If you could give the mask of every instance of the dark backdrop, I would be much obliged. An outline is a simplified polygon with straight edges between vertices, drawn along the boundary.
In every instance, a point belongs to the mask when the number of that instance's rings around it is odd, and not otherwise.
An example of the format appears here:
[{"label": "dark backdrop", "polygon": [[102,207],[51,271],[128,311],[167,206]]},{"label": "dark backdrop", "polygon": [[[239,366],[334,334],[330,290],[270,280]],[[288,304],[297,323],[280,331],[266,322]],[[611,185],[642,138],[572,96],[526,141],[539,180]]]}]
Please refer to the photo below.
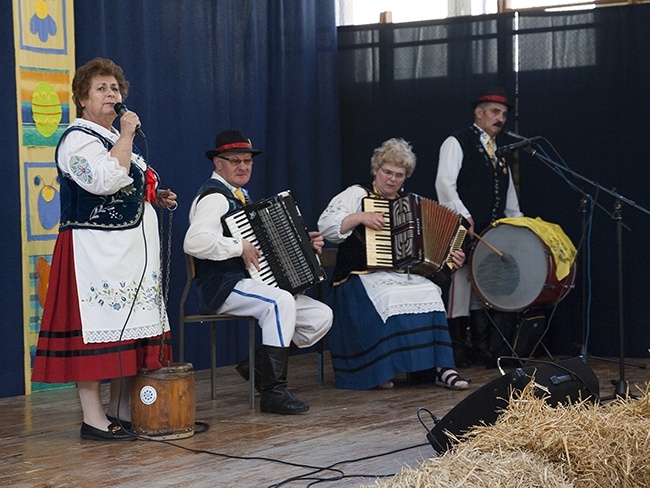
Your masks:
[{"label": "dark backdrop", "polygon": [[[179,196],[179,206],[173,217],[172,260],[168,307],[175,347],[177,343],[178,306],[185,276],[182,246],[191,201],[201,183],[211,176],[214,166],[203,153],[213,147],[215,135],[226,128],[241,129],[264,154],[256,157],[252,178],[248,188],[254,201],[289,188],[294,193],[308,228],[315,229],[318,216],[330,197],[340,186],[340,156],[337,102],[338,90],[336,75],[336,34],[333,2],[281,0],[178,1],[174,2],[112,0],[98,4],[94,2],[75,2],[75,17],[78,66],[95,56],[109,57],[121,65],[132,86],[126,105],[138,112],[149,143],[149,159],[161,175],[164,187],[170,186]],[[219,328],[217,356],[220,364],[234,364],[247,354],[247,328],[241,323]],[[209,343],[207,326],[189,325],[186,329],[185,359],[194,363],[195,369],[209,366]]]},{"label": "dark backdrop", "polygon": [[[650,206],[646,152],[648,127],[645,121],[649,103],[647,49],[649,38],[650,4],[598,9],[586,12],[505,14],[391,25],[339,27],[339,46],[343,179],[345,185],[369,179],[369,164],[373,149],[389,137],[402,137],[411,142],[418,157],[416,175],[406,183],[406,189],[435,198],[434,184],[439,146],[450,132],[473,122],[471,102],[482,88],[497,84],[505,87],[511,99],[517,100],[517,109],[509,115],[508,128],[529,136],[544,135],[560,153],[555,154],[547,143],[543,146],[554,161],[564,159],[573,170],[608,189],[613,188],[646,209]],[[587,353],[618,356],[618,325],[616,224],[604,210],[595,210],[590,242],[590,281],[583,280],[580,266],[576,287],[559,306],[546,342],[554,353],[572,354],[582,350],[583,338],[589,332]],[[624,350],[628,357],[647,357],[650,340],[650,329],[646,326],[649,265],[645,249],[650,227],[650,216],[625,204],[621,216],[632,232],[623,231],[624,321],[626,339]],[[577,246],[581,233],[580,194],[570,188],[562,178],[528,155],[522,155],[515,169],[518,175],[521,206],[525,214],[559,224]],[[588,183],[581,186],[611,213],[615,200]],[[582,313],[582,291],[591,291],[590,314]],[[583,327],[583,318],[590,316],[590,327]]]},{"label": "dark backdrop", "polygon": [[[188,223],[188,212],[197,188],[210,176],[214,166],[203,154],[214,145],[215,134],[229,128],[241,129],[264,154],[257,157],[249,189],[254,200],[270,196],[288,188],[294,192],[308,228],[315,228],[318,216],[333,194],[340,190],[340,152],[338,114],[337,48],[334,3],[315,0],[177,0],[172,2],[108,0],[101,2],[75,1],[76,59],[78,66],[97,56],[111,58],[122,67],[132,87],[126,105],[139,114],[149,146],[136,142],[162,177],[162,187],[170,187],[179,195],[179,205],[172,222],[172,256],[168,307],[175,349],[177,344],[178,307],[185,276],[182,242]],[[15,73],[13,48],[0,51],[1,80],[7,96],[2,99],[3,152],[6,172],[2,182],[2,247],[7,259],[0,292],[0,301],[9,319],[1,345],[0,396],[23,394],[23,343],[20,256],[19,175],[16,135]],[[247,328],[237,324],[219,328],[218,363],[233,364],[247,354]],[[187,328],[185,357],[198,369],[209,367],[209,333],[206,326],[192,325]],[[2,46],[13,46],[12,15],[4,15],[0,21]],[[11,0],[0,0],[3,12],[12,12]]]},{"label": "dark backdrop", "polygon": [[3,47],[0,51],[0,85],[5,96],[0,97],[0,117],[2,129],[2,138],[0,142],[1,161],[3,176],[0,182],[0,226],[0,247],[3,257],[3,263],[0,284],[0,308],[4,315],[3,338],[0,343],[0,397],[24,394],[23,306],[22,296],[21,253],[20,186],[18,158],[16,113],[17,108],[16,97],[14,43],[12,23],[12,15],[5,14],[12,11],[12,0],[0,0],[0,11],[5,12],[0,21],[0,43]]},{"label": "dark backdrop", "polygon": [[[647,167],[649,128],[645,122],[650,104],[650,91],[647,83],[650,67],[647,62],[647,47],[650,40],[650,5],[638,5],[631,8],[606,8],[568,15],[522,15],[520,25],[522,43],[520,57],[522,69],[519,80],[520,129],[523,134],[546,136],[573,170],[607,189],[616,191],[646,209],[650,208],[650,173]],[[604,210],[595,209],[591,238],[591,292],[589,351],[596,355],[618,355],[618,278],[616,223]],[[648,296],[650,264],[646,251],[650,230],[650,218],[646,213],[623,204],[621,219],[632,230],[622,235],[624,291],[623,311],[626,340],[624,350],[628,357],[647,357],[650,340],[645,304]],[[521,158],[521,188],[522,202],[527,212],[560,223],[577,245],[581,227],[580,195],[568,187],[561,178],[535,160]],[[578,342],[581,321],[580,302],[584,283],[580,280],[576,289],[563,306],[564,313],[553,332],[556,348]],[[580,184],[611,215],[616,200],[592,184]],[[548,155],[555,156],[549,148]]]},{"label": "dark backdrop", "polygon": [[[605,8],[583,13],[519,14],[519,52],[513,51],[514,16],[510,14],[382,26],[339,27],[338,56],[333,3],[316,1],[180,1],[172,2],[109,0],[102,2],[75,2],[77,64],[98,56],[110,57],[123,67],[133,89],[126,104],[139,113],[148,138],[150,159],[163,178],[181,197],[173,223],[173,251],[169,310],[172,326],[177,328],[177,310],[184,273],[181,248],[190,201],[201,182],[209,176],[212,167],[204,155],[218,131],[232,127],[240,128],[266,153],[257,159],[250,190],[257,199],[287,188],[294,190],[310,228],[330,197],[347,184],[368,179],[371,151],[389,137],[403,137],[413,143],[419,166],[407,188],[432,197],[439,145],[450,132],[472,122],[470,102],[485,85],[502,84],[518,102],[518,112],[511,115],[508,127],[527,135],[544,135],[574,170],[648,209],[646,157],[648,130],[644,115],[650,105],[647,56],[643,54],[649,43],[650,5]],[[1,246],[6,257],[0,287],[0,303],[8,319],[0,346],[0,397],[23,393],[23,367],[20,232],[15,98],[9,95],[0,101],[4,136],[0,142],[5,169],[0,196],[3,205]],[[592,296],[589,352],[598,355],[618,355],[616,224],[605,212],[596,209],[591,236],[591,274]],[[648,216],[626,204],[621,215],[632,232],[623,231],[626,352],[627,357],[646,357],[650,340],[645,307],[649,272],[645,246],[648,236]],[[577,245],[580,234],[579,195],[537,160],[523,155],[520,162],[520,196],[524,213],[560,224]],[[560,306],[548,342],[554,352],[574,352],[583,335],[581,302],[583,280]],[[220,334],[219,364],[231,364],[246,353],[245,328],[234,327]],[[189,327],[186,355],[200,369],[208,365],[207,331]],[[6,93],[16,93],[13,49],[0,50],[0,78]],[[11,15],[0,20],[0,39],[5,47],[13,44]],[[581,184],[606,209],[613,209],[614,199],[586,184]],[[11,12],[11,0],[0,0],[2,11]]]}]

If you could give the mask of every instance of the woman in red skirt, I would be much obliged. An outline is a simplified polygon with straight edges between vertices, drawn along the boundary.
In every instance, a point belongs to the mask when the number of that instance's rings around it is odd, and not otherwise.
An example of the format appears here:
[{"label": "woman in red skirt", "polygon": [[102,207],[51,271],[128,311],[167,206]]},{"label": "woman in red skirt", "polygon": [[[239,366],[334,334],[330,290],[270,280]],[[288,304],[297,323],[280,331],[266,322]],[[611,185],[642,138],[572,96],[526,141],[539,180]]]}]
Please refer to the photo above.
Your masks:
[{"label": "woman in red skirt", "polygon": [[[120,104],[128,93],[128,85],[121,68],[108,59],[96,58],[77,70],[71,87],[78,117],[64,133],[56,150],[56,162],[59,175],[61,198],[60,228],[53,255],[50,278],[32,376],[33,381],[51,383],[76,382],[83,413],[81,438],[97,440],[126,440],[135,438],[129,433],[131,380],[141,368],[156,370],[171,361],[169,326],[161,289],[161,266],[157,216],[152,204],[167,208],[176,206],[176,195],[169,190],[159,190],[156,174],[134,150],[133,141],[140,124],[138,116]],[[110,398],[106,413],[100,397],[100,381],[111,379]],[[121,111],[119,133],[111,124]]]}]

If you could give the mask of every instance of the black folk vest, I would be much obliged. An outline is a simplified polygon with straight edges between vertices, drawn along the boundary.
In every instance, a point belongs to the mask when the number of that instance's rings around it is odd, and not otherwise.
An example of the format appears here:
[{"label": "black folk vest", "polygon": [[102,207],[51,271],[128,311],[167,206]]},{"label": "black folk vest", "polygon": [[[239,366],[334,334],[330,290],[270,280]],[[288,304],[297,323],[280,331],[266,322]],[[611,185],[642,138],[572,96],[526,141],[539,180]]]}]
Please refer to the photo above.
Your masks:
[{"label": "black folk vest", "polygon": [[463,160],[457,183],[457,190],[461,200],[470,213],[475,223],[475,232],[480,233],[494,221],[505,216],[504,212],[509,184],[509,166],[505,158],[499,158],[497,165],[493,165],[480,140],[480,131],[474,126],[470,126],[452,134],[459,142],[463,151]]},{"label": "black folk vest", "polygon": [[[199,301],[199,309],[201,313],[215,313],[225,301],[239,281],[249,276],[240,257],[219,261],[204,259],[195,259],[196,266],[197,286]],[[206,196],[215,193],[219,193],[225,196],[229,204],[229,213],[242,207],[241,202],[224,183],[212,177],[202,185],[196,194],[197,202]],[[224,235],[231,236],[228,230],[224,228]]]},{"label": "black folk vest", "polygon": [[[74,181],[71,175],[63,172],[58,163],[58,150],[65,137],[73,131],[81,131],[100,140],[108,151],[114,146],[111,141],[92,129],[86,127],[72,126],[67,129],[62,136],[56,148],[55,155],[59,177],[61,205],[60,230],[83,228],[107,230],[119,230],[137,227],[141,221],[144,210],[144,200],[146,180],[144,171],[136,164],[130,164],[129,176],[133,179],[133,183],[110,195],[96,195],[85,190]],[[87,165],[83,160],[79,160],[75,170],[82,172],[87,169]]]},{"label": "black folk vest", "polygon": [[[366,245],[365,232],[365,226],[360,223],[353,231],[351,235],[347,237],[345,241],[340,244],[337,255],[337,259],[332,281],[335,286],[346,280],[351,273],[367,271]],[[371,184],[357,185],[364,189],[368,196],[375,195],[372,183]],[[397,197],[404,196],[400,192]]]}]

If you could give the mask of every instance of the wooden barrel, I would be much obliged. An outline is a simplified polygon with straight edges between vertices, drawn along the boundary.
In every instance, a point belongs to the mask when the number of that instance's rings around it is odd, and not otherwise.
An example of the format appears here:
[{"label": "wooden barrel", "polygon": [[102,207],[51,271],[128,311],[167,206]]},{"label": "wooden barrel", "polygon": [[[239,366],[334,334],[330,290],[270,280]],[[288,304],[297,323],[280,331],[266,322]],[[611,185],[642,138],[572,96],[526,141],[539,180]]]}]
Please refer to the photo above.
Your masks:
[{"label": "wooden barrel", "polygon": [[194,432],[196,409],[194,371],[191,363],[174,363],[155,371],[144,370],[139,371],[133,382],[131,407],[132,415],[132,429],[138,435],[162,440],[184,438],[192,436]]}]

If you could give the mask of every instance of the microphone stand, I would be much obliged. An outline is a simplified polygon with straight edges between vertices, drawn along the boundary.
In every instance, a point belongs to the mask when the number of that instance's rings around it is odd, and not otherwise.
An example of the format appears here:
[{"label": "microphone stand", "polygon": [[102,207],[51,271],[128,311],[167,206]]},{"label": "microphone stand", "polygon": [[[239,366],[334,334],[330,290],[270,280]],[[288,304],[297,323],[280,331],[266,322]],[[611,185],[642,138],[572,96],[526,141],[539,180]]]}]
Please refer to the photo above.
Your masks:
[{"label": "microphone stand", "polygon": [[[582,233],[581,245],[578,252],[581,254],[582,268],[582,313],[582,332],[581,357],[588,359],[593,359],[605,362],[617,363],[620,360],[595,356],[588,353],[588,337],[589,323],[587,319],[587,313],[589,306],[587,298],[588,268],[587,255],[582,245],[584,244],[587,231],[587,208],[590,195],[582,197],[580,202],[580,206]],[[634,363],[626,363],[624,364],[632,366],[645,367],[645,365]],[[603,209],[613,220],[615,218],[614,214],[610,214],[607,210]]]},{"label": "microphone stand", "polygon": [[[645,369],[647,365],[639,363],[626,363],[624,349],[624,324],[623,301],[623,252],[622,229],[631,230],[622,220],[622,207],[624,203],[650,216],[650,211],[617,193],[615,188],[611,190],[605,188],[598,183],[583,176],[543,155],[532,145],[522,147],[522,149],[541,161],[548,167],[556,172],[566,172],[579,179],[606,193],[615,199],[613,215],[597,203],[600,208],[616,222],[618,281],[618,314],[619,336],[619,380],[611,380],[616,389],[612,398],[623,398],[629,395],[628,390],[628,384],[625,378],[625,365],[627,364]],[[583,346],[583,351],[586,352],[586,342]],[[574,186],[585,196],[584,192],[579,188]],[[600,400],[610,399],[609,397]]]},{"label": "microphone stand", "polygon": [[581,214],[581,228],[582,232],[579,253],[581,253],[582,269],[581,268],[583,286],[581,291],[582,309],[582,333],[581,356],[586,357],[588,356],[587,348],[588,336],[588,329],[587,312],[588,308],[587,293],[587,285],[588,281],[587,268],[587,254],[583,246],[586,241],[585,238],[587,234],[587,205],[589,200],[585,195],[580,201],[580,205],[579,209]]}]

